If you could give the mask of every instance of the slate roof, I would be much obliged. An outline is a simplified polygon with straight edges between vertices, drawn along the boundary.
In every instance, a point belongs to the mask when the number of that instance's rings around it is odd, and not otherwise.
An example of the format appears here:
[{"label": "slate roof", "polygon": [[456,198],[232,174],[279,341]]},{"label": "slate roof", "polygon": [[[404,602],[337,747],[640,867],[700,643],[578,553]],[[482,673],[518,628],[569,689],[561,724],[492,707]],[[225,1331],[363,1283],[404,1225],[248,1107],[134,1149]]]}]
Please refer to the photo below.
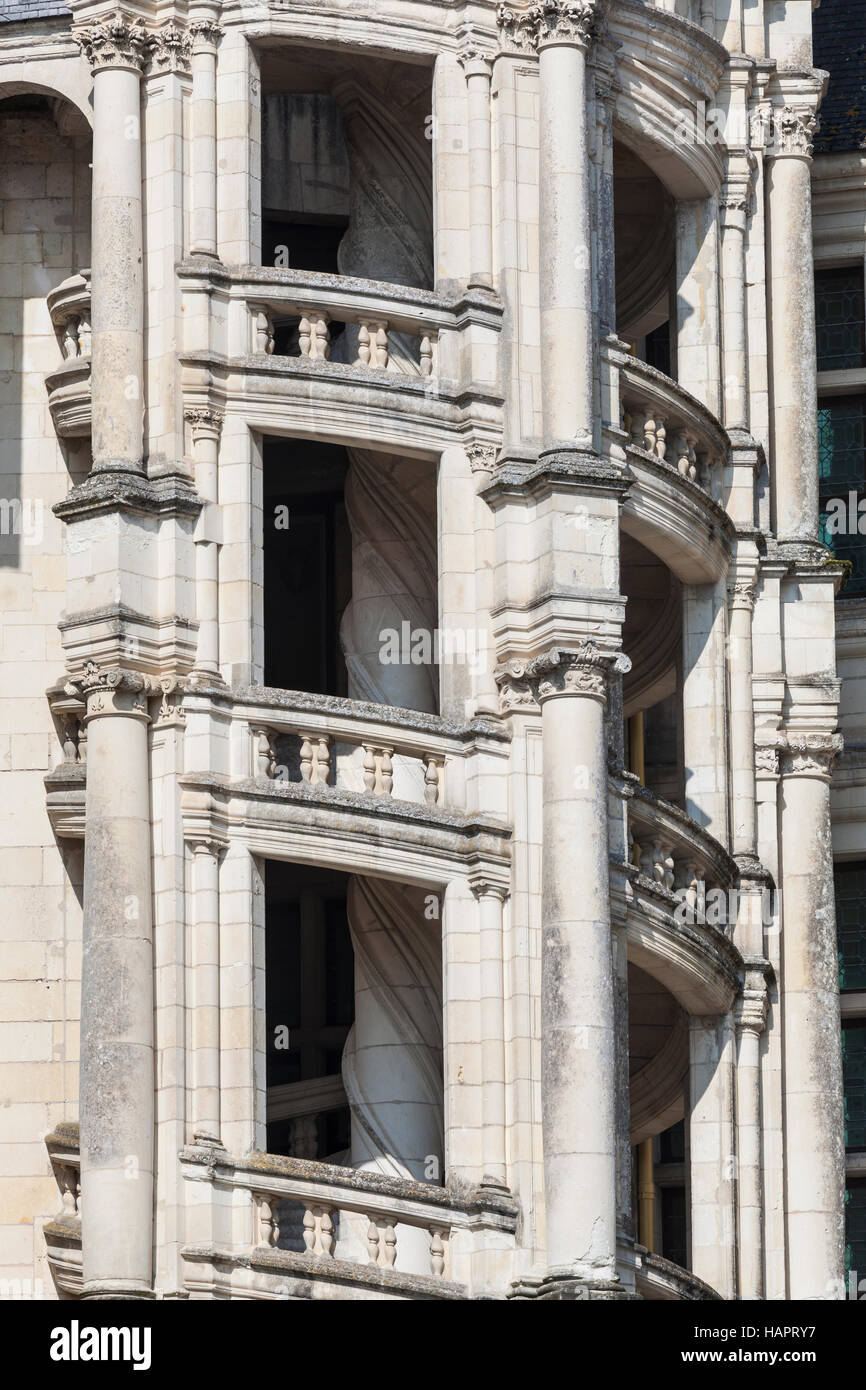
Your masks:
[{"label": "slate roof", "polygon": [[847,151],[866,150],[866,0],[821,0],[820,7],[813,13],[814,65],[831,73],[828,90],[819,112],[821,124],[815,142],[815,153],[831,153]]},{"label": "slate roof", "polygon": [[0,24],[58,16],[68,16],[70,12],[63,0],[0,0]]}]

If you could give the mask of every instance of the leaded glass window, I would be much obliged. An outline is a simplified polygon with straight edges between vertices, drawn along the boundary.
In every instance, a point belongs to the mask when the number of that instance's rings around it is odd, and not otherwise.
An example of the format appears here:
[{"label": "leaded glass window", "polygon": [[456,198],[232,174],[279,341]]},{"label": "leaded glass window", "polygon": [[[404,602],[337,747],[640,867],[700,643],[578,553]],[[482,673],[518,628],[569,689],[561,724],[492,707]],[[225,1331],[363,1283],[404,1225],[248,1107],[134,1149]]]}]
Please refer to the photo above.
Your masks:
[{"label": "leaded glass window", "polygon": [[835,869],[836,920],[840,969],[840,989],[844,991],[866,991],[866,860],[848,864],[838,864]]},{"label": "leaded glass window", "polygon": [[853,571],[842,593],[847,597],[866,593],[866,535],[860,533],[866,530],[866,397],[857,395],[820,399],[818,413],[818,434],[821,538],[839,559],[850,561]]},{"label": "leaded glass window", "polygon": [[859,368],[866,365],[866,343],[864,339],[864,276],[860,267],[816,271],[815,285],[818,371]]},{"label": "leaded glass window", "polygon": [[845,1145],[847,1149],[866,1149],[866,1020],[843,1022],[842,1037],[843,1081],[845,1118]]}]

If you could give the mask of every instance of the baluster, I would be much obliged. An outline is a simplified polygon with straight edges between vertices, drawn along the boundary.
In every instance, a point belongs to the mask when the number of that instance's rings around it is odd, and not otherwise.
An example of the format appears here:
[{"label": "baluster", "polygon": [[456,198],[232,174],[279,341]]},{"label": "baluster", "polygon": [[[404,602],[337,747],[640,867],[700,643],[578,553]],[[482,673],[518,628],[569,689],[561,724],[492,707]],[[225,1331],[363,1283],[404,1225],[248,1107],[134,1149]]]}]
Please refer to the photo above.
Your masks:
[{"label": "baluster", "polygon": [[434,755],[424,755],[425,771],[425,787],[424,791],[426,804],[433,805],[438,803],[440,795],[440,765]]},{"label": "baluster", "polygon": [[665,461],[667,449],[666,440],[666,423],[662,418],[656,421],[656,435],[654,452],[656,456],[660,461]]},{"label": "baluster", "polygon": [[647,845],[642,847],[639,863],[640,871],[647,877],[651,879],[654,877],[654,849],[652,845]]},{"label": "baluster", "polygon": [[77,1191],[79,1183],[77,1170],[73,1167],[64,1164],[59,1171],[59,1175],[61,1186],[61,1215],[68,1219],[75,1218],[78,1214]]},{"label": "baluster", "polygon": [[433,373],[433,343],[431,337],[425,334],[421,337],[420,352],[420,370],[422,377],[430,377]]},{"label": "baluster", "polygon": [[78,339],[79,351],[79,355],[84,356],[91,356],[91,325],[89,313],[83,313],[79,321],[79,335]]},{"label": "baluster", "polygon": [[434,1277],[443,1277],[445,1268],[447,1244],[449,1229],[435,1226],[430,1228],[431,1242],[430,1250],[431,1272]]},{"label": "baluster", "polygon": [[315,1248],[317,1236],[317,1223],[315,1214],[313,1209],[305,1208],[303,1219],[303,1238],[307,1254],[312,1255],[316,1253]]},{"label": "baluster", "polygon": [[378,1227],[373,1217],[369,1217],[367,1237],[368,1263],[375,1265],[379,1264],[379,1254],[380,1236]]},{"label": "baluster", "polygon": [[327,736],[318,736],[314,751],[313,782],[324,785],[328,784],[330,769],[330,743]]},{"label": "baluster", "polygon": [[642,863],[643,847],[629,830],[630,856],[629,862],[638,870],[642,870]]},{"label": "baluster", "polygon": [[314,754],[312,744],[308,738],[304,737],[301,745],[300,756],[300,762],[302,781],[308,784],[312,779],[312,774],[314,763]]},{"label": "baluster", "polygon": [[261,354],[272,354],[274,350],[273,322],[270,315],[262,309],[256,316],[256,351]]},{"label": "baluster", "polygon": [[310,350],[310,355],[313,359],[322,360],[327,360],[330,353],[330,346],[329,323],[327,316],[320,312],[316,312],[312,319],[312,340]]},{"label": "baluster", "polygon": [[274,777],[276,762],[273,749],[271,731],[264,728],[258,728],[253,731],[256,742],[256,780],[270,779]]},{"label": "baluster", "polygon": [[314,1252],[329,1258],[333,1258],[334,1232],[331,1209],[323,1206],[315,1206],[312,1211],[316,1222]]},{"label": "baluster", "polygon": [[652,877],[656,883],[663,886],[665,877],[665,853],[660,842],[657,840],[653,842],[652,853]]},{"label": "baluster", "polygon": [[306,357],[311,356],[311,346],[313,335],[313,328],[309,318],[302,317],[299,324],[299,344],[301,356]]},{"label": "baluster", "polygon": [[269,1248],[276,1248],[279,1237],[279,1228],[276,1218],[275,1209],[276,1203],[266,1196],[257,1195],[256,1199],[258,1204],[259,1222],[259,1244]]},{"label": "baluster", "polygon": [[378,1252],[378,1266],[385,1268],[393,1268],[396,1261],[396,1232],[390,1218],[376,1217],[376,1224],[379,1233]]},{"label": "baluster", "polygon": [[391,795],[393,786],[392,763],[392,749],[385,748],[380,750],[379,783],[377,790],[382,794]]},{"label": "baluster", "polygon": [[365,790],[371,792],[375,791],[377,762],[375,750],[373,746],[364,744],[364,752],[363,773]]},{"label": "baluster", "polygon": [[78,325],[80,321],[75,317],[69,317],[64,324],[62,344],[63,359],[68,360],[79,355]]},{"label": "baluster", "polygon": [[63,734],[62,743],[64,764],[75,764],[78,760],[78,752],[76,738],[78,722],[74,717],[67,716],[63,717]]},{"label": "baluster", "polygon": [[366,367],[370,365],[371,357],[371,344],[370,331],[368,325],[362,321],[359,325],[358,352],[358,356],[354,364],[356,367]]},{"label": "baluster", "polygon": [[675,881],[675,863],[670,845],[662,845],[662,868],[663,872],[662,883],[665,889],[669,892],[673,892]]},{"label": "baluster", "polygon": [[389,351],[387,333],[387,324],[380,323],[376,325],[375,338],[375,358],[372,365],[380,369],[387,369],[389,361]]}]

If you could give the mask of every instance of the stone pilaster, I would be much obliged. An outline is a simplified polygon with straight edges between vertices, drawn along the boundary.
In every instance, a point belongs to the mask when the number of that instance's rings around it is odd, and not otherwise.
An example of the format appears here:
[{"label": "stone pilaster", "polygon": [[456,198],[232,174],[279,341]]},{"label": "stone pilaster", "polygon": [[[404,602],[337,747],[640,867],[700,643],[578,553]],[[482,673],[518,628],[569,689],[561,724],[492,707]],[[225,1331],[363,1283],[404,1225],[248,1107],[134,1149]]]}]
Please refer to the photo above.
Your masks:
[{"label": "stone pilaster", "polygon": [[216,150],[217,128],[216,85],[217,44],[222,31],[217,22],[218,6],[213,4],[195,4],[190,11],[189,32],[192,43],[192,157],[193,167],[190,254],[217,258],[217,205]]},{"label": "stone pilaster", "polygon": [[787,104],[773,109],[773,139],[766,147],[767,173],[768,297],[771,340],[771,475],[774,481],[775,531],[780,539],[816,539],[818,530],[817,381],[811,211],[811,158],[816,119],[810,105]]},{"label": "stone pilaster", "polygon": [[75,37],[93,72],[92,250],[91,269],[92,318],[91,367],[93,472],[143,472],[144,352],[143,321],[142,222],[141,77],[150,48],[151,34],[131,15],[118,8],[114,14],[76,32]]},{"label": "stone pilaster", "polygon": [[843,744],[839,734],[789,732],[781,757],[781,867],[783,899],[782,962],[783,1051],[785,1115],[787,1242],[790,1298],[822,1300],[844,1298],[844,1133],[838,971],[829,795],[832,765]]},{"label": "stone pilaster", "polygon": [[80,685],[86,701],[87,763],[80,1088],[82,1202],[84,1211],[84,1298],[142,1298],[150,1295],[152,1283],[154,1076],[152,914],[148,734],[148,698],[160,690],[151,677],[130,670],[100,670],[89,662]]},{"label": "stone pilaster", "polygon": [[208,407],[195,408],[185,411],[185,417],[191,428],[195,465],[196,489],[205,504],[197,520],[195,538],[196,576],[196,605],[199,628],[194,674],[210,679],[219,678],[219,552],[221,535],[218,507],[218,451],[223,418],[222,412]]},{"label": "stone pilaster", "polygon": [[731,595],[728,646],[729,659],[731,792],[732,808],[731,848],[734,855],[757,855],[757,815],[755,777],[755,729],[752,681],[752,620],[755,604],[755,587],[746,577],[735,583]]},{"label": "stone pilaster", "polygon": [[459,59],[466,77],[468,97],[470,260],[471,271],[469,284],[473,287],[490,288],[493,282],[492,231],[492,133],[490,103],[492,68],[489,56],[483,48],[469,36],[460,50]]},{"label": "stone pilaster", "polygon": [[764,1290],[763,1263],[764,1234],[763,1221],[760,1041],[766,1025],[768,998],[763,968],[747,968],[741,994],[734,1009],[736,1037],[736,1132],[738,1223],[738,1262],[739,1298],[746,1300],[761,1300]]},{"label": "stone pilaster", "polygon": [[220,1144],[220,1005],[219,892],[219,858],[224,845],[214,839],[201,839],[190,842],[192,854],[192,922],[190,939],[191,995],[189,1000],[193,1143]]}]

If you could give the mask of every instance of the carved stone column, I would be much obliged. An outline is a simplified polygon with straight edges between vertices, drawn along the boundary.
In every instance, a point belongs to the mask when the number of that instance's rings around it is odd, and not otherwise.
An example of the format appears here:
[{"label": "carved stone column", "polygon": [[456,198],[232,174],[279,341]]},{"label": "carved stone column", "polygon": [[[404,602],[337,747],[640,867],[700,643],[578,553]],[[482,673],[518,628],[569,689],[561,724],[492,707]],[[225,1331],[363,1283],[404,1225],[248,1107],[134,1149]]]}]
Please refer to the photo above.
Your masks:
[{"label": "carved stone column", "polygon": [[745,248],[751,189],[750,171],[747,166],[730,169],[720,202],[721,241],[723,386],[723,418],[726,428],[749,430],[749,408],[746,276]]},{"label": "carved stone column", "polygon": [[81,1029],[80,1110],[83,1225],[83,1298],[144,1298],[152,1291],[153,1151],[154,1098],[151,852],[147,699],[159,689],[150,677],[132,671],[100,670],[90,662],[80,685],[87,704],[87,769]]},{"label": "carved stone column", "polygon": [[745,1300],[763,1299],[763,1255],[764,1243],[763,1222],[760,1040],[766,1024],[768,1001],[765,981],[762,969],[748,969],[742,991],[734,1012],[737,1045],[736,1066],[736,1137],[737,1165],[739,1298]]},{"label": "carved stone column", "polygon": [[719,213],[717,196],[678,202],[676,206],[676,297],[677,375],[679,382],[717,416],[721,416],[721,379],[719,281]]},{"label": "carved stone column", "polygon": [[190,846],[193,854],[192,877],[192,922],[190,942],[191,992],[189,1006],[193,1104],[191,1110],[194,1143],[220,1144],[220,1033],[219,856],[223,846],[214,840],[194,840]]},{"label": "carved stone column", "polygon": [[755,729],[752,681],[752,620],[755,604],[755,589],[749,582],[735,583],[731,598],[729,640],[731,775],[732,789],[732,851],[735,856],[755,856],[757,852],[757,810],[755,780]]},{"label": "carved stone column", "polygon": [[844,1159],[840,1013],[829,794],[832,764],[843,743],[839,734],[789,733],[782,754],[781,815],[782,948],[783,1070],[785,1117],[786,1190],[789,1299],[844,1299]]},{"label": "carved stone column", "polygon": [[470,259],[471,265],[470,286],[488,288],[492,286],[492,172],[490,99],[492,68],[486,52],[470,39],[458,55],[466,76],[468,95],[469,177]]},{"label": "carved stone column", "polygon": [[474,890],[480,907],[479,922],[481,1042],[483,1095],[482,1104],[483,1138],[482,1142],[483,1180],[485,1185],[507,1189],[504,1014],[503,911],[505,889],[483,883]]},{"label": "carved stone column", "polygon": [[184,413],[191,427],[195,462],[195,479],[198,492],[205,504],[197,520],[195,536],[196,586],[196,609],[199,626],[197,652],[193,674],[208,679],[219,678],[219,544],[221,537],[218,507],[218,454],[223,412],[207,408],[191,408]]},{"label": "carved stone column", "polygon": [[217,44],[222,31],[217,22],[219,5],[196,3],[190,11],[189,31],[192,38],[192,160],[193,169],[190,250],[192,254],[217,258],[216,116],[216,66]]},{"label": "carved stone column", "polygon": [[91,375],[93,472],[143,472],[143,400],[144,368],[142,230],[141,76],[152,38],[136,18],[119,9],[113,15],[76,32],[75,38],[92,67],[94,119],[93,145],[91,294],[92,302]]},{"label": "carved stone column", "polygon": [[[544,784],[542,882],[542,1109],[548,1273],[543,1298],[618,1297],[623,1293],[616,1271],[617,1203],[617,1106],[616,1036],[607,831],[608,774],[604,714],[609,674],[626,661],[585,641],[575,650],[554,649],[530,662],[520,674],[528,681],[542,709]],[[499,672],[504,685],[516,674],[513,669]]]},{"label": "carved stone column", "polygon": [[771,337],[771,429],[776,535],[782,539],[816,539],[818,527],[817,415],[816,353],[811,211],[811,156],[816,117],[809,107],[788,105],[774,109],[774,139],[767,149],[767,187],[769,324]]},{"label": "carved stone column", "polygon": [[498,16],[504,43],[539,54],[540,103],[539,232],[542,400],[543,430],[545,449],[593,447],[593,348],[589,153],[587,135],[587,52],[601,26],[605,0],[548,0],[523,12],[500,6]]}]

